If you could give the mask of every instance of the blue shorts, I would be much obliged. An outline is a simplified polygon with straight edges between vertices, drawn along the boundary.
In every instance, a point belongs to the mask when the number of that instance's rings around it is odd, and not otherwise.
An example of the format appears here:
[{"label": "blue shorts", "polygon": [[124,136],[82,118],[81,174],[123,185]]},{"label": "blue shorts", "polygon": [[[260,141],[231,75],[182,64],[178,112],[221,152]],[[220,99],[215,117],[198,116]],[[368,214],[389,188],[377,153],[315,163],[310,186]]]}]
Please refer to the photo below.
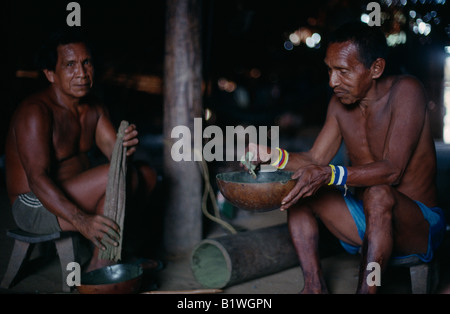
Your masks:
[{"label": "blue shorts", "polygon": [[[393,258],[403,258],[411,256],[416,256],[425,262],[429,262],[432,260],[435,251],[443,241],[446,225],[444,214],[441,208],[437,207],[430,208],[418,201],[415,201],[420,208],[425,218],[429,223],[430,227],[428,241],[428,248],[426,254],[413,254],[406,256],[393,256]],[[345,196],[343,190],[342,192],[343,196],[349,210],[356,224],[359,236],[363,240],[366,228],[366,222],[363,207],[363,202],[356,198],[349,190]],[[341,244],[347,252],[354,254],[358,253],[360,249],[360,246],[354,246],[340,240]]]}]

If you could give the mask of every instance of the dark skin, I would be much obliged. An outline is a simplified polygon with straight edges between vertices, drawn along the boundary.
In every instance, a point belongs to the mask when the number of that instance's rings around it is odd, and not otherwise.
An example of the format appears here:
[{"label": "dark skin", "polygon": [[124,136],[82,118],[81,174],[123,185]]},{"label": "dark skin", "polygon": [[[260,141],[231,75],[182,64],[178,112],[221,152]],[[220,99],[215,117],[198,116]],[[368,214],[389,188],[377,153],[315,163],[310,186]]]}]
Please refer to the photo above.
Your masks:
[{"label": "dark skin", "polygon": [[[305,285],[302,293],[328,293],[322,273],[318,253],[319,236],[317,218],[339,239],[356,246],[363,246],[357,293],[376,293],[378,286],[368,286],[366,279],[373,269],[366,270],[368,263],[379,262],[383,274],[391,256],[427,252],[429,225],[414,200],[419,201],[430,207],[436,206],[436,155],[428,117],[427,104],[423,87],[416,79],[404,76],[392,77],[382,77],[385,65],[385,59],[376,59],[369,69],[360,62],[357,46],[349,41],[341,43],[333,43],[328,46],[325,62],[329,70],[329,84],[335,92],[329,104],[326,121],[313,146],[307,153],[290,153],[286,170],[296,171],[292,177],[298,179],[295,186],[282,202],[281,210],[288,210],[288,223],[292,239],[304,273]],[[355,223],[349,212],[341,193],[328,185],[331,178],[331,169],[328,165],[344,141],[351,164],[348,168],[347,186],[355,187],[356,196],[363,201],[366,220],[366,231],[363,241],[359,237]],[[276,159],[277,151],[251,144],[248,149],[259,155],[255,163],[266,163]]]},{"label": "dark skin", "polygon": [[[110,159],[116,139],[116,131],[109,118],[105,107],[99,104],[84,102],[93,84],[94,72],[91,54],[83,42],[57,46],[58,57],[55,70],[43,70],[51,85],[47,89],[26,99],[19,107],[12,118],[6,144],[7,179],[8,193],[12,205],[18,195],[32,191],[46,208],[56,215],[62,231],[78,231],[95,245],[93,256],[86,272],[113,263],[108,260],[98,260],[99,249],[105,249],[105,243],[116,245],[119,238],[119,226],[112,220],[102,215],[109,165],[103,165],[90,169],[87,153],[96,144],[105,156]],[[138,142],[136,126],[132,124],[126,129],[123,144],[127,149],[127,157],[135,152]]]}]

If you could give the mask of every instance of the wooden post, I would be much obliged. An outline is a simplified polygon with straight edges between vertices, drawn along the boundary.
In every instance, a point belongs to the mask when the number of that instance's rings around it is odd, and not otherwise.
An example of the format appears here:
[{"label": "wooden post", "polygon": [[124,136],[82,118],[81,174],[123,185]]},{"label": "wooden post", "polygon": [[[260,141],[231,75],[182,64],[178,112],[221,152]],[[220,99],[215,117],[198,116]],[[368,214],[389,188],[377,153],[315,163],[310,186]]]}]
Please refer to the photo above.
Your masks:
[{"label": "wooden post", "polygon": [[195,160],[175,162],[171,156],[172,145],[180,139],[171,137],[172,129],[177,126],[185,126],[190,129],[193,149],[194,129],[194,118],[202,117],[202,93],[201,89],[202,79],[202,59],[200,38],[201,28],[200,18],[201,6],[201,0],[167,0],[164,78],[164,172],[168,190],[165,196],[167,200],[164,229],[164,251],[169,256],[176,256],[188,253],[202,238],[202,216],[201,209],[202,179],[199,167]]}]

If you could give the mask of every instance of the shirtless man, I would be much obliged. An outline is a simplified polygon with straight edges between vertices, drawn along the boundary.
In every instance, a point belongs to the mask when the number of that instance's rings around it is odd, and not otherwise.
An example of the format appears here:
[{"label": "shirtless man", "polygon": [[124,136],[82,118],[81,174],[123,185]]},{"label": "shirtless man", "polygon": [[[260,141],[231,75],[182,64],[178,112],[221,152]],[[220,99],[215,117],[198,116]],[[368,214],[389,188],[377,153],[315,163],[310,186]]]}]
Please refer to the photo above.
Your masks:
[{"label": "shirtless man", "polygon": [[[89,93],[93,85],[94,73],[91,52],[83,40],[69,33],[61,33],[49,41],[42,68],[43,72],[50,83],[47,89],[29,97],[20,104],[12,118],[6,144],[6,174],[7,188],[15,221],[20,228],[26,231],[43,234],[58,231],[78,231],[95,245],[92,259],[85,271],[89,271],[112,263],[108,260],[98,260],[98,249],[105,249],[104,243],[116,245],[119,238],[119,226],[112,220],[102,215],[109,165],[105,164],[94,168],[89,167],[88,153],[96,144],[103,154],[110,159],[116,139],[116,131],[109,118],[105,107],[89,98]],[[127,157],[135,152],[138,142],[136,126],[132,124],[126,129],[123,144],[127,149]]]},{"label": "shirtless man", "polygon": [[[282,202],[281,210],[288,210],[288,226],[304,275],[305,283],[303,293],[328,293],[327,287],[322,274],[318,252],[318,218],[337,237],[348,252],[355,254],[359,251],[362,255],[357,293],[376,293],[377,286],[368,284],[366,278],[374,270],[366,267],[371,261],[381,265],[381,273],[385,270],[390,258],[414,254],[425,261],[430,261],[443,236],[445,225],[442,210],[437,207],[435,178],[436,172],[436,154],[430,127],[426,96],[422,85],[414,78],[407,76],[384,77],[386,43],[384,35],[375,27],[370,27],[364,24],[351,24],[341,28],[330,43],[324,60],[329,70],[329,85],[335,92],[329,104],[325,123],[310,151],[299,153],[289,153],[284,150],[248,145],[254,155],[259,154],[255,163],[267,163],[276,159],[274,166],[295,172],[293,178],[299,179],[295,186]],[[344,142],[350,162],[348,167],[328,164]],[[279,160],[284,158],[288,163]]]}]

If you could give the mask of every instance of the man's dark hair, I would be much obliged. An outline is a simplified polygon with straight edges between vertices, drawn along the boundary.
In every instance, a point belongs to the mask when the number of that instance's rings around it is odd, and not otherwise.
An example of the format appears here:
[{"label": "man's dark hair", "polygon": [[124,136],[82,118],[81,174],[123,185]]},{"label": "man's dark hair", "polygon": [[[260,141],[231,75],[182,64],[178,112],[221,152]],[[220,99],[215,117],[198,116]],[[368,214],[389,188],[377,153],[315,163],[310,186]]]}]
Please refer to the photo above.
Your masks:
[{"label": "man's dark hair", "polygon": [[91,50],[87,39],[82,33],[76,29],[71,28],[69,29],[62,29],[52,32],[42,45],[39,50],[36,57],[36,63],[39,69],[42,70],[46,69],[49,70],[54,71],[57,63],[58,54],[57,49],[59,45],[65,45],[75,43],[83,43]]},{"label": "man's dark hair", "polygon": [[330,38],[330,43],[340,43],[348,41],[352,42],[358,47],[360,62],[363,63],[366,68],[370,68],[373,62],[378,58],[386,59],[388,54],[388,49],[385,34],[381,31],[380,27],[374,26],[370,26],[361,22],[350,22],[339,27]]}]

